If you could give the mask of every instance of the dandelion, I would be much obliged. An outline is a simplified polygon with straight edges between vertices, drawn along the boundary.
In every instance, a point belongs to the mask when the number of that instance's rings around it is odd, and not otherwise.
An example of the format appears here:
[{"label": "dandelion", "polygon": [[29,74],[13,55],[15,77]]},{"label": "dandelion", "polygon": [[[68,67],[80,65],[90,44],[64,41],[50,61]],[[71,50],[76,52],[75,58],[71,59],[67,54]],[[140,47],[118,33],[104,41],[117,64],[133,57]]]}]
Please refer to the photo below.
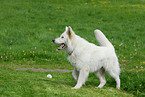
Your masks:
[{"label": "dandelion", "polygon": [[122,60],[122,62],[126,62],[126,60]]},{"label": "dandelion", "polygon": [[23,52],[25,52],[24,49]]},{"label": "dandelion", "polygon": [[138,70],[140,71],[144,70],[142,69]]},{"label": "dandelion", "polygon": [[61,7],[56,7],[57,9],[61,9]]},{"label": "dandelion", "polygon": [[46,51],[44,51],[45,53],[46,55]]},{"label": "dandelion", "polygon": [[26,55],[26,53],[23,54]]},{"label": "dandelion", "polygon": [[142,6],[140,4],[136,4],[137,8],[138,7]]},{"label": "dandelion", "polygon": [[139,94],[139,90],[137,90],[137,94]]},{"label": "dandelion", "polygon": [[32,51],[29,52],[32,53]]},{"label": "dandelion", "polygon": [[120,5],[120,7],[126,7],[124,5]]},{"label": "dandelion", "polygon": [[99,3],[104,4],[109,3],[105,1],[104,2],[102,1],[98,1]]},{"label": "dandelion", "polygon": [[34,56],[34,53],[33,54]]},{"label": "dandelion", "polygon": [[139,72],[137,71],[136,71],[137,73]]}]

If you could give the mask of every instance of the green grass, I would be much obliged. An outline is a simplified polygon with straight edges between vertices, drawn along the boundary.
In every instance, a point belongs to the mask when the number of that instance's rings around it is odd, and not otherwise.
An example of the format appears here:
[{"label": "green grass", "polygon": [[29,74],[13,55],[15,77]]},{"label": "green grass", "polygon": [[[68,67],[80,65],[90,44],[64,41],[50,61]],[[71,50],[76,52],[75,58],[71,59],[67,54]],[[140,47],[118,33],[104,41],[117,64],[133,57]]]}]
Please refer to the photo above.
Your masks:
[{"label": "green grass", "polygon": [[[58,96],[112,96],[145,96],[145,81],[144,72],[145,64],[145,44],[145,38],[144,40],[145,32],[144,28],[145,26],[145,20],[144,22],[145,14],[145,1],[135,0],[129,0],[125,1],[121,0],[81,0],[38,0],[4,0],[0,2],[0,68],[0,95],[3,96]],[[116,52],[120,62],[122,71],[120,76],[121,80],[121,90],[115,90],[115,81],[107,75],[107,83],[103,89],[96,89],[95,87],[99,84],[99,80],[93,75],[95,74],[90,74],[89,78],[85,86],[78,90],[70,90],[76,84],[71,75],[71,73],[64,73],[52,72],[54,79],[47,79],[46,76],[49,72],[18,71],[15,69],[22,68],[28,68],[61,69],[67,69],[72,70],[73,68],[67,60],[67,55],[62,51],[56,51],[58,45],[52,43],[52,39],[58,37],[64,30],[66,26],[71,26],[76,33],[80,36],[86,39],[90,42],[97,44],[93,31],[96,29],[102,30],[107,37],[112,43],[115,46]]]}]

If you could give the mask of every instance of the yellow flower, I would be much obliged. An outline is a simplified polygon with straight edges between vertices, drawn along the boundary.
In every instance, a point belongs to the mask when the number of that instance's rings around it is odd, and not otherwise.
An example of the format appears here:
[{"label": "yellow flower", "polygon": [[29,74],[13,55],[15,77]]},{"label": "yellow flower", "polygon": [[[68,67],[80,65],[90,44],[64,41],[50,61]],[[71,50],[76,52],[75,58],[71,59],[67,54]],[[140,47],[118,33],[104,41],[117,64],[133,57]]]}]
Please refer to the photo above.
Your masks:
[{"label": "yellow flower", "polygon": [[23,52],[25,52],[24,49]]},{"label": "yellow flower", "polygon": [[136,71],[137,73],[139,72],[137,71]]},{"label": "yellow flower", "polygon": [[33,55],[34,55],[34,54],[33,53]]},{"label": "yellow flower", "polygon": [[120,7],[126,7],[124,5],[120,5]]},{"label": "yellow flower", "polygon": [[139,90],[137,90],[137,95],[139,92]]},{"label": "yellow flower", "polygon": [[122,60],[122,62],[126,62],[126,60]]},{"label": "yellow flower", "polygon": [[144,70],[142,69],[138,70],[140,71]]},{"label": "yellow flower", "polygon": [[104,4],[108,3],[109,2],[103,1],[98,1],[99,3]]},{"label": "yellow flower", "polygon": [[26,55],[26,53],[23,54]]},{"label": "yellow flower", "polygon": [[56,7],[56,9],[61,9],[63,7]]},{"label": "yellow flower", "polygon": [[140,4],[136,4],[137,8],[138,7],[142,6]]},{"label": "yellow flower", "polygon": [[32,51],[29,52],[32,53]]}]

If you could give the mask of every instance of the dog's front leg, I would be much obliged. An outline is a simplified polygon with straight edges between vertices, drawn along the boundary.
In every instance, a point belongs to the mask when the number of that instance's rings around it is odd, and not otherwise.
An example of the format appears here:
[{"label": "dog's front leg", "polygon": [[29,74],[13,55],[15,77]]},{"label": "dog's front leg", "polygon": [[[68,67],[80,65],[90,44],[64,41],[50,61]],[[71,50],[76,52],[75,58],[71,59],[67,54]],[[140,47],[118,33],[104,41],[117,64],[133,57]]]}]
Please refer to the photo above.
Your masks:
[{"label": "dog's front leg", "polygon": [[75,80],[76,82],[78,78],[77,79],[78,75],[78,73],[79,73],[75,67],[72,73],[72,75]]},{"label": "dog's front leg", "polygon": [[71,89],[80,89],[78,88],[82,87],[83,83],[84,85],[86,80],[87,79],[89,74],[89,70],[87,68],[83,68],[79,71],[79,75],[78,80],[76,86]]}]

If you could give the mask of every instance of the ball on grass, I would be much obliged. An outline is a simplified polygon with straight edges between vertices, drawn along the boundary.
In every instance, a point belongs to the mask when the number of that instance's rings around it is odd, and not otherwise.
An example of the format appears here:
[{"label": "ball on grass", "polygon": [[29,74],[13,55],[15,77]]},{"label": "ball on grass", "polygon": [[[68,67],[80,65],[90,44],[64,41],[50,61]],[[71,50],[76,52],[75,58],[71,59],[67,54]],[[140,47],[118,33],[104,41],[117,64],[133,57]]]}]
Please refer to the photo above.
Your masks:
[{"label": "ball on grass", "polygon": [[49,74],[48,73],[47,78],[52,78],[52,76],[53,75]]}]

